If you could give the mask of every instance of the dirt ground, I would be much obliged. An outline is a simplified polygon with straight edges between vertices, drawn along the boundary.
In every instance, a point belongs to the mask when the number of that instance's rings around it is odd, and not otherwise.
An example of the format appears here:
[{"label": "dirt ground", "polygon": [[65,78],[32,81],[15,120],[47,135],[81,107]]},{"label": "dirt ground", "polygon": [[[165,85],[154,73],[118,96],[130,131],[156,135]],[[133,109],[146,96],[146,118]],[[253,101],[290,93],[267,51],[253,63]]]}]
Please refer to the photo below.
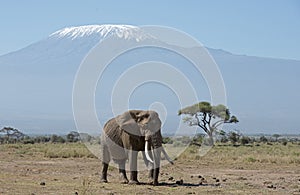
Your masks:
[{"label": "dirt ground", "polygon": [[101,162],[96,158],[48,158],[39,153],[32,153],[20,152],[16,149],[12,150],[5,150],[1,147],[0,156],[0,194],[6,195],[23,194],[33,195],[44,194],[60,194],[64,195],[87,194],[170,194],[263,194],[300,194],[300,169],[299,164],[295,163],[286,164],[280,163],[244,163],[212,162],[210,157],[203,157],[196,159],[178,158],[173,166],[169,164],[162,167],[159,179],[161,185],[157,186],[153,186],[146,184],[148,180],[146,171],[141,171],[139,174],[140,185],[119,184],[118,171],[115,167],[109,167],[108,183],[100,183]]}]

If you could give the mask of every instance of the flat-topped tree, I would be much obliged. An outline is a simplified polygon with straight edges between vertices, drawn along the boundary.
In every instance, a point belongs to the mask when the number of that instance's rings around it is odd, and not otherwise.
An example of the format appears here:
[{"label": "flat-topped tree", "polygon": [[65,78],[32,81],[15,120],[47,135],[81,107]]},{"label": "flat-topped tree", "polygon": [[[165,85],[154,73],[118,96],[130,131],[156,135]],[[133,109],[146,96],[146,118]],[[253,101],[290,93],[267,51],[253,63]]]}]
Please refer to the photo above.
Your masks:
[{"label": "flat-topped tree", "polygon": [[2,135],[3,141],[7,143],[12,142],[16,142],[16,140],[18,140],[24,137],[25,136],[22,132],[17,129],[10,127],[2,127],[4,128],[0,129],[0,138],[2,133],[3,134],[5,135]]},{"label": "flat-topped tree", "polygon": [[209,137],[209,144],[213,145],[214,144],[213,139],[213,135],[218,132],[218,127],[223,124],[226,123],[235,123],[239,122],[236,116],[231,116],[229,109],[225,106],[221,104],[217,105],[218,106],[213,106],[208,102],[200,102],[198,103],[184,108],[178,111],[178,115],[186,115],[188,116],[183,118],[184,122],[189,124],[189,126],[197,126],[204,130],[204,131]]}]

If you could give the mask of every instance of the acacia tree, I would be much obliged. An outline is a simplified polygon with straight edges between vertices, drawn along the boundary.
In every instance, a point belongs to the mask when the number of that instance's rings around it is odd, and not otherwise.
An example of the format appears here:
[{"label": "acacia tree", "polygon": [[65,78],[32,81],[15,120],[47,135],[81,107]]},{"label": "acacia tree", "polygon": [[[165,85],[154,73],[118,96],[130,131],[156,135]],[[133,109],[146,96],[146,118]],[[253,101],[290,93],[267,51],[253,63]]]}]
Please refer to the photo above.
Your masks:
[{"label": "acacia tree", "polygon": [[68,135],[67,133],[67,141],[70,142],[78,142],[80,139],[80,134],[79,133],[75,131],[71,131]]},{"label": "acacia tree", "polygon": [[21,138],[25,136],[22,132],[17,129],[10,127],[4,127],[0,130],[0,134],[4,134],[4,141],[9,142],[19,140]]},{"label": "acacia tree", "polygon": [[226,123],[235,123],[239,122],[236,116],[231,116],[229,109],[225,106],[221,104],[217,105],[218,106],[213,106],[208,102],[199,102],[199,103],[189,106],[178,111],[178,115],[188,115],[182,119],[191,126],[197,126],[201,128],[209,137],[209,144],[213,145],[213,135],[218,132],[218,127],[223,124]]}]

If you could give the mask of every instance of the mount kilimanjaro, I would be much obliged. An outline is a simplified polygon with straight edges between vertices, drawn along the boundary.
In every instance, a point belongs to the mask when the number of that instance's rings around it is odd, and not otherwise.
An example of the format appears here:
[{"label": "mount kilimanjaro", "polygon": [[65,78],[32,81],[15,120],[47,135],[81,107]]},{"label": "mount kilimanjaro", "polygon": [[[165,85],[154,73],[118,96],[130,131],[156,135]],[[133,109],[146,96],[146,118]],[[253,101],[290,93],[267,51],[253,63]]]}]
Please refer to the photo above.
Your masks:
[{"label": "mount kilimanjaro", "polygon": [[[65,28],[53,33],[46,38],[17,51],[0,56],[0,85],[1,93],[0,110],[0,126],[12,126],[31,133],[49,133],[49,131],[56,133],[66,132],[75,129],[72,112],[72,94],[73,82],[79,65],[90,50],[98,43],[109,36],[116,36],[121,39],[140,41],[151,37],[142,33],[139,27],[127,25],[91,25]],[[262,132],[267,133],[278,132],[285,133],[294,132],[300,125],[298,118],[300,107],[299,101],[300,61],[294,60],[268,58],[233,54],[224,50],[207,48],[219,67],[224,80],[227,92],[228,106],[233,113],[239,117],[240,123],[234,128],[250,133]],[[169,131],[173,128],[172,123],[181,119],[175,115],[179,108],[175,102],[169,102],[173,107],[170,122],[166,124],[164,128]],[[97,112],[104,112],[106,117],[99,119],[104,121],[112,116],[105,106],[98,104]],[[198,91],[202,100],[209,100],[209,90],[203,93]],[[133,106],[143,105],[142,99]],[[171,60],[171,64],[177,62]],[[101,99],[102,95],[96,96]],[[193,77],[193,73],[188,76]],[[204,81],[199,78],[199,82]]]}]

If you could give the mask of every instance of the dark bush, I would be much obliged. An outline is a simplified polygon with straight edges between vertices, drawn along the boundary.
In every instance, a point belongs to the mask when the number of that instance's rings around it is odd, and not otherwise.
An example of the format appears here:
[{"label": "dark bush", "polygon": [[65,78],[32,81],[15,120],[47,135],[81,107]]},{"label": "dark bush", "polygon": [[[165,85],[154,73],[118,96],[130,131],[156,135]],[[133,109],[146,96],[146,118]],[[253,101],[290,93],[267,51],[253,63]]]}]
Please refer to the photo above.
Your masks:
[{"label": "dark bush", "polygon": [[284,138],[279,141],[283,144],[282,145],[286,146],[288,142],[288,140]]},{"label": "dark bush", "polygon": [[238,142],[240,135],[238,133],[234,132],[229,132],[229,134],[228,138],[231,142],[231,143],[235,145],[236,143],[237,142]]},{"label": "dark bush", "polygon": [[266,143],[268,140],[265,136],[261,136],[259,139],[260,142]]},{"label": "dark bush", "polygon": [[169,137],[163,137],[163,142],[162,140],[163,144],[173,144],[173,140]]},{"label": "dark bush", "polygon": [[67,141],[61,136],[59,136],[54,134],[54,135],[51,136],[50,141],[53,143],[64,143]]},{"label": "dark bush", "polygon": [[241,145],[245,145],[250,143],[251,139],[247,136],[242,136],[240,139],[240,141]]}]

